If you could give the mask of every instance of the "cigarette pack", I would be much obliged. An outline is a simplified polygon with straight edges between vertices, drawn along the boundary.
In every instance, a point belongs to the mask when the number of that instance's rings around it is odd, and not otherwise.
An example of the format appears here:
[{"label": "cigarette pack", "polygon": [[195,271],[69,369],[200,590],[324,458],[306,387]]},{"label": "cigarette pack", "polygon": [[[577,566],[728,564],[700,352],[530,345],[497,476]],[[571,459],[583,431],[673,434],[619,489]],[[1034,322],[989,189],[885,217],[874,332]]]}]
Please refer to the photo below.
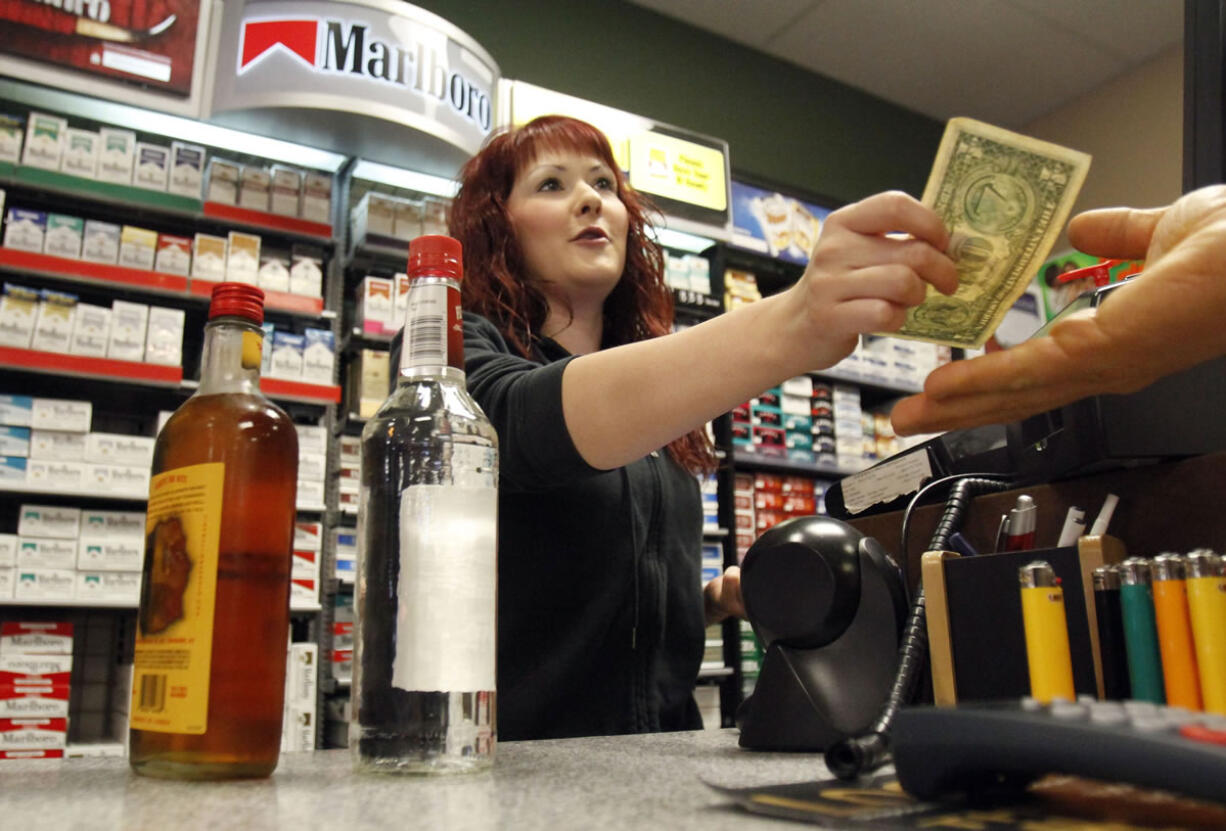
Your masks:
[{"label": "cigarette pack", "polygon": [[61,162],[62,172],[90,179],[96,178],[100,140],[100,134],[96,132],[77,128],[67,128]]},{"label": "cigarette pack", "polygon": [[28,349],[32,341],[39,305],[39,294],[35,290],[5,282],[3,294],[0,298],[0,345]]},{"label": "cigarette pack", "polygon": [[260,236],[234,231],[228,233],[228,250],[225,274],[227,280],[256,285],[258,280],[260,243]]},{"label": "cigarette pack", "polygon": [[423,206],[420,201],[404,199],[397,202],[395,206],[395,212],[393,234],[398,239],[409,241],[421,235],[422,231],[423,211]]},{"label": "cigarette pack", "polygon": [[273,345],[270,372],[272,376],[280,378],[298,379],[302,377],[303,363],[303,355],[306,337],[288,332],[276,331],[273,336]]},{"label": "cigarette pack", "polygon": [[322,526],[320,522],[300,521],[295,521],[293,546],[295,550],[304,550],[318,552],[322,550]]},{"label": "cigarette pack", "polygon": [[301,196],[302,172],[294,168],[278,165],[274,165],[271,170],[270,191],[270,207],[272,212],[290,216],[298,216]]},{"label": "cigarette pack", "polygon": [[140,597],[141,571],[77,571],[76,576],[76,584],[74,590],[74,598],[80,600],[138,603]]},{"label": "cigarette pack", "polygon": [[69,600],[73,598],[76,572],[71,569],[25,569],[17,568],[15,572],[14,598],[20,600]]},{"label": "cigarette pack", "polygon": [[360,285],[357,306],[357,318],[366,332],[376,334],[391,333],[395,331],[392,322],[394,304],[392,280],[375,276],[366,276]]},{"label": "cigarette pack", "polygon": [[256,283],[263,289],[267,291],[288,292],[290,283],[289,255],[287,251],[261,247],[260,264]]},{"label": "cigarette pack", "polygon": [[[68,684],[0,684],[0,719],[31,719],[64,718],[68,717],[68,708],[70,688]],[[11,591],[8,597],[12,597]]]},{"label": "cigarette pack", "polygon": [[236,163],[214,158],[209,161],[207,168],[205,200],[234,205],[238,203],[238,189],[240,168]]},{"label": "cigarette pack", "polygon": [[85,433],[89,431],[92,417],[92,405],[91,401],[45,398],[33,398],[30,426],[35,429],[58,430]]},{"label": "cigarette pack", "polygon": [[171,165],[167,188],[169,192],[197,199],[201,197],[205,157],[205,149],[201,146],[179,142],[173,142],[171,148]]},{"label": "cigarette pack", "polygon": [[68,622],[23,621],[0,621],[0,655],[29,654],[60,655],[71,655],[73,651],[73,624]]},{"label": "cigarette pack", "polygon": [[108,343],[108,358],[138,362],[143,362],[149,310],[149,305],[118,300],[112,302],[112,321],[110,337]]},{"label": "cigarette pack", "polygon": [[160,191],[166,191],[169,174],[171,153],[170,148],[165,146],[141,142],[137,142],[135,146],[135,166],[133,178],[133,184],[139,187]]},{"label": "cigarette pack", "polygon": [[50,255],[73,259],[80,259],[84,230],[84,222],[81,218],[54,213],[49,213],[47,217],[44,244],[44,253]]},{"label": "cigarette pack", "polygon": [[183,276],[190,276],[192,239],[184,237],[165,234],[159,234],[157,240],[157,250],[154,265],[155,271]]},{"label": "cigarette pack", "polygon": [[292,556],[291,577],[301,579],[318,580],[320,573],[320,552],[309,550],[294,550]]},{"label": "cigarette pack", "polygon": [[185,310],[153,306],[149,313],[144,358],[146,363],[174,366],[182,365],[182,346],[185,318]]},{"label": "cigarette pack", "polygon": [[143,563],[144,542],[141,538],[121,537],[83,537],[78,542],[78,557],[75,567],[82,571],[139,571]]},{"label": "cigarette pack", "polygon": [[24,457],[0,457],[0,481],[10,484],[22,484],[27,481],[28,471],[28,459]]},{"label": "cigarette pack", "polygon": [[82,510],[80,517],[80,537],[85,538],[102,537],[133,539],[143,541],[146,533],[146,514],[140,512]]},{"label": "cigarette pack", "polygon": [[102,432],[90,432],[82,436],[82,460],[93,463],[132,466],[147,466],[152,465],[155,439],[143,436]]},{"label": "cigarette pack", "polygon": [[24,132],[24,121],[20,118],[12,115],[0,113],[0,161],[10,162],[15,164],[20,161],[23,136]]},{"label": "cigarette pack", "polygon": [[301,212],[302,218],[321,223],[331,223],[332,178],[330,174],[308,171],[303,176]]},{"label": "cigarette pack", "polygon": [[291,261],[289,289],[291,293],[313,297],[322,297],[323,254],[322,250],[314,246],[294,244],[291,251]]},{"label": "cigarette pack", "polygon": [[[0,456],[14,456],[29,457],[31,432],[29,428],[0,425]],[[0,555],[0,565],[4,565],[3,559]]]},{"label": "cigarette pack", "polygon": [[240,175],[238,195],[238,203],[240,207],[267,212],[269,208],[269,192],[271,180],[270,173],[267,168],[247,165],[242,168]]},{"label": "cigarette pack", "polygon": [[67,431],[40,429],[31,429],[30,458],[42,461],[85,461],[85,437],[89,434]]},{"label": "cigarette pack", "polygon": [[136,141],[135,133],[129,130],[113,128],[103,128],[100,132],[97,178],[104,181],[128,185],[132,184]]},{"label": "cigarette pack", "polygon": [[397,273],[392,278],[395,285],[395,296],[392,316],[393,326],[397,328],[403,327],[407,315],[408,301],[408,294],[411,283],[410,278],[405,273]]},{"label": "cigarette pack", "polygon": [[17,570],[38,569],[74,569],[76,565],[78,540],[34,537],[19,537],[16,561]]},{"label": "cigarette pack", "polygon": [[51,170],[59,171],[67,123],[67,119],[37,112],[31,112],[27,121],[25,146],[22,161],[26,165]]},{"label": "cigarette pack", "polygon": [[31,346],[38,350],[65,353],[69,351],[74,322],[77,297],[71,294],[44,289],[40,289],[40,304]]},{"label": "cigarette pack", "polygon": [[335,360],[335,336],[331,330],[305,328],[304,333],[303,370],[302,374],[303,380],[321,384],[334,384]]},{"label": "cigarette pack", "polygon": [[225,280],[227,242],[226,238],[197,233],[194,239],[191,277],[211,281],[220,281]]},{"label": "cigarette pack", "polygon": [[366,193],[351,212],[352,237],[356,240],[362,240],[370,236],[392,237],[394,229],[397,198],[371,191]]},{"label": "cigarette pack", "polygon": [[157,247],[158,235],[156,231],[148,229],[124,225],[121,232],[119,255],[119,264],[131,268],[149,271],[153,271]]},{"label": "cigarette pack", "polygon": [[87,304],[77,303],[72,336],[69,351],[72,354],[94,357],[106,357],[107,348],[110,332],[111,308]]},{"label": "cigarette pack", "polygon": [[31,426],[33,402],[33,397],[22,395],[0,394],[0,424],[27,427]]},{"label": "cigarette pack", "polygon": [[10,207],[7,212],[4,234],[4,247],[38,253],[43,253],[47,217],[46,212]]},{"label": "cigarette pack", "polygon": [[81,258],[88,261],[106,264],[116,264],[119,254],[121,228],[115,224],[92,219],[87,219],[84,224],[84,229]]},{"label": "cigarette pack", "polygon": [[41,460],[28,460],[26,482],[33,488],[78,491],[83,490],[86,484],[85,463],[81,462]]}]

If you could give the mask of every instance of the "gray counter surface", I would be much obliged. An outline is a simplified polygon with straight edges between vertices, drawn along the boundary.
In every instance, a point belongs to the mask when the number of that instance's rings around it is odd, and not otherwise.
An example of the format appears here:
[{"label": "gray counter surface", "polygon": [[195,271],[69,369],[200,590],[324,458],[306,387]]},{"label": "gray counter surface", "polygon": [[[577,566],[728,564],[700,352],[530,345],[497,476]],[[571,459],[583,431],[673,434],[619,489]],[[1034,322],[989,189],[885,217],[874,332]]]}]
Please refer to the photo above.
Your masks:
[{"label": "gray counter surface", "polygon": [[454,829],[458,831],[485,831],[495,829],[702,829],[706,831],[801,827],[789,822],[755,816],[733,806],[729,798],[709,788],[703,781],[734,787],[808,781],[826,775],[820,754],[756,753],[739,749],[735,730],[710,730],[679,733],[500,743],[494,770],[482,774],[428,778],[354,774],[346,749],[284,754],[270,779],[217,783],[187,783],[148,779],[131,773],[124,758],[0,762],[0,825],[7,829],[157,829],[327,829]]}]

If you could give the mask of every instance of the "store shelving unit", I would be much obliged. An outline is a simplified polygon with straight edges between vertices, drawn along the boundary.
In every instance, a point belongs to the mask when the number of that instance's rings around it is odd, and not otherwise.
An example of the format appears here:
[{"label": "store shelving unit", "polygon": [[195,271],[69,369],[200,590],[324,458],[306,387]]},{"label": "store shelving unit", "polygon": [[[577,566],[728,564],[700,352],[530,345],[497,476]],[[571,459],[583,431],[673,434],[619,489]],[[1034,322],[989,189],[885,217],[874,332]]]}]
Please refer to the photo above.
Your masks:
[{"label": "store shelving unit", "polygon": [[[168,366],[0,346],[0,392],[92,401],[95,430],[151,436],[160,410],[174,409],[196,389],[201,334],[214,282],[179,275],[0,247],[0,278],[16,284],[67,291],[86,301],[107,305],[115,298],[181,309],[186,313],[182,365]],[[188,237],[197,232],[223,235],[231,229],[255,234],[281,247],[304,242],[324,252],[324,298],[266,290],[265,313],[280,328],[316,327],[336,332],[340,292],[331,286],[338,273],[337,240],[333,225],[127,185],[108,183],[19,164],[0,162],[0,188],[6,192],[5,207],[19,206],[139,226]],[[137,603],[87,599],[43,600],[0,598],[0,618],[88,620],[99,614],[115,617],[114,664],[130,661]],[[91,489],[76,490],[8,482],[0,484],[0,507],[7,525],[21,503],[36,503],[113,510],[142,510],[147,495]],[[296,422],[334,429],[341,386],[267,376],[260,380],[263,392],[289,412]],[[290,606],[294,641],[320,641],[322,603],[296,601]],[[299,519],[330,525],[336,517],[334,494],[326,488],[323,502],[298,504]],[[66,105],[62,112],[76,125],[91,126],[91,103],[54,92],[50,100]],[[207,148],[210,154],[245,163],[298,163],[291,157],[267,159],[243,155],[240,144]],[[18,113],[41,108],[38,91],[6,83],[15,100],[7,105]],[[114,124],[141,133],[140,111],[132,111],[130,122]],[[328,162],[328,155],[307,147],[313,159]],[[169,144],[169,139],[142,133],[142,138]],[[321,579],[332,565],[321,555]],[[344,163],[343,157],[335,156],[334,176]],[[284,142],[275,145],[290,152],[294,145]],[[322,694],[316,712],[323,713]]]}]

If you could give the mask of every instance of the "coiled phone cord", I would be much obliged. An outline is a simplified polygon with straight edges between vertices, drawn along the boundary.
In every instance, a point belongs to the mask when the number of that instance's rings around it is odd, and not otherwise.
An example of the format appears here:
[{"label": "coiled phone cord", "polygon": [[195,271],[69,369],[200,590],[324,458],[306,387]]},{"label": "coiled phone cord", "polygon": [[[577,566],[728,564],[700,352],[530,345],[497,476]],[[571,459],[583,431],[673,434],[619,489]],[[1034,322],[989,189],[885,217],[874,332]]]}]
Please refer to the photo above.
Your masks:
[{"label": "coiled phone cord", "polygon": [[[842,780],[852,780],[892,762],[889,734],[897,710],[911,701],[927,655],[925,596],[922,583],[917,591],[901,637],[898,668],[888,696],[874,723],[863,733],[843,739],[830,746],[825,753],[825,762],[830,771]],[[922,488],[911,501],[905,513],[904,528],[915,505],[926,491],[941,484],[954,481],[946,500],[945,509],[926,550],[946,550],[951,534],[959,528],[971,500],[978,495],[1006,490],[1012,485],[1008,480],[970,475],[960,475],[937,480]],[[903,559],[907,555],[904,536]]]}]

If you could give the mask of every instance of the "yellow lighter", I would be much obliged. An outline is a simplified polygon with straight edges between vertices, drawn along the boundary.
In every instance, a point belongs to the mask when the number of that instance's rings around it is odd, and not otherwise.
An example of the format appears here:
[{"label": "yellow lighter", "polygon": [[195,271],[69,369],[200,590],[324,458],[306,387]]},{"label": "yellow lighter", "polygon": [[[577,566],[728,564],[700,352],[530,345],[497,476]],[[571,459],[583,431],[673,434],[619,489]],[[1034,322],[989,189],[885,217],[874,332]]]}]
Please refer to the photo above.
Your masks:
[{"label": "yellow lighter", "polygon": [[1226,715],[1226,578],[1224,574],[1222,558],[1207,549],[1201,549],[1189,553],[1186,558],[1186,587],[1189,613],[1191,620],[1204,709],[1209,712]]},{"label": "yellow lighter", "polygon": [[1023,620],[1032,697],[1047,704],[1058,697],[1073,702],[1075,695],[1063,591],[1049,562],[1038,560],[1019,568]]}]

